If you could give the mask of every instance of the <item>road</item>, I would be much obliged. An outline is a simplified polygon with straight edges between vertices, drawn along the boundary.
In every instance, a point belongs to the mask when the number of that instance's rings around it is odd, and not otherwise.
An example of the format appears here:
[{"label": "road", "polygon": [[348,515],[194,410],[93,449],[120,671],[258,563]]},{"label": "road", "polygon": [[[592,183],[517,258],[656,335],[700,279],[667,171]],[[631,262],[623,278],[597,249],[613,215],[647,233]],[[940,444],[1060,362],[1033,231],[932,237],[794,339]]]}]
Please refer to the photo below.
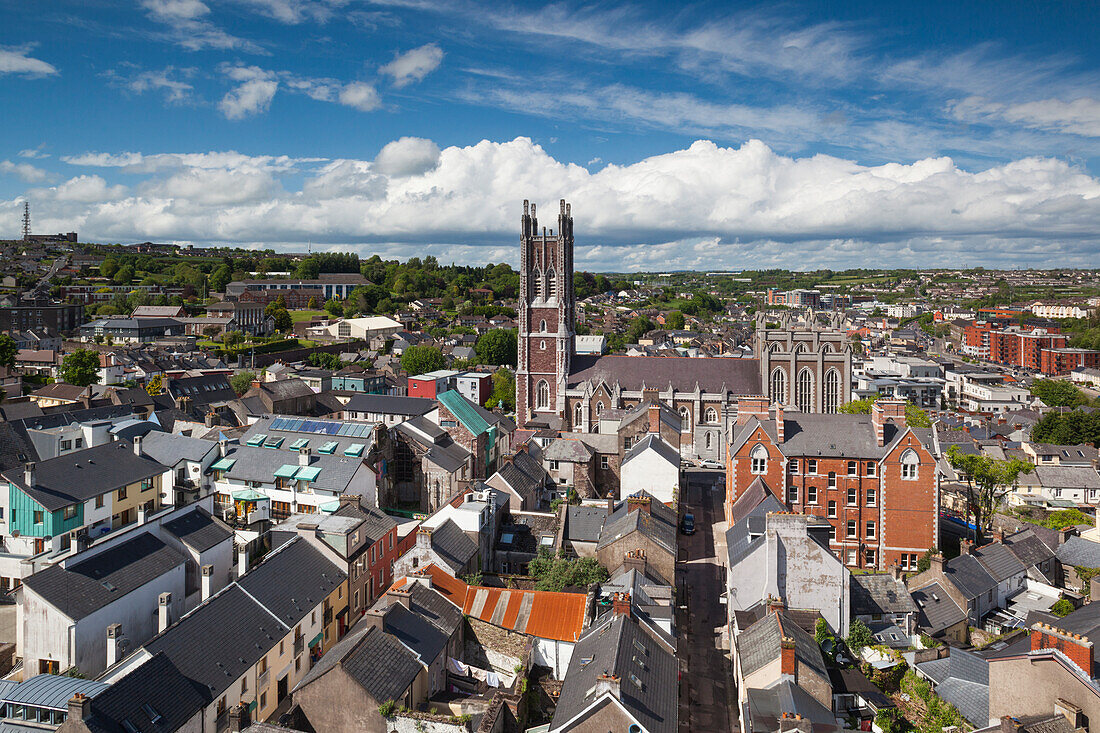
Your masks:
[{"label": "road", "polygon": [[681,607],[677,627],[682,630],[677,651],[681,671],[679,731],[739,731],[728,652],[726,610],[720,599],[725,590],[725,568],[719,559],[725,552],[721,475],[720,471],[694,470],[687,471],[687,486],[683,495],[685,510],[695,514],[697,532],[692,536],[679,535],[680,556],[687,559],[677,565],[677,585]]}]

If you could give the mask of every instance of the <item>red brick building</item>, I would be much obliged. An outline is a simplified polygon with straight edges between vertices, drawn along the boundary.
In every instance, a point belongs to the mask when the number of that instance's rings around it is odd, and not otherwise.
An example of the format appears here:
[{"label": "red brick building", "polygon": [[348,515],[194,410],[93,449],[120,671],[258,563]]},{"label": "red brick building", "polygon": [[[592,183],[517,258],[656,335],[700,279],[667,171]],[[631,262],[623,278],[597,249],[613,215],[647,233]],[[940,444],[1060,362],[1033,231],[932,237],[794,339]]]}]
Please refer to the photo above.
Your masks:
[{"label": "red brick building", "polygon": [[1040,357],[1040,365],[1039,370],[1045,375],[1064,375],[1080,367],[1100,368],[1100,351],[1087,349],[1073,348],[1049,348],[1041,350]]},{"label": "red brick building", "polygon": [[792,511],[826,518],[831,526],[830,547],[847,566],[885,569],[895,564],[914,569],[920,555],[938,543],[938,482],[936,462],[930,450],[931,430],[907,427],[904,413],[905,401],[878,400],[871,415],[809,414],[785,411],[779,406],[770,412],[766,398],[741,398],[737,425],[728,451],[726,513],[729,522],[732,503],[757,480]]},{"label": "red brick building", "polygon": [[1033,370],[1041,370],[1041,353],[1043,349],[1058,349],[1066,347],[1067,337],[1062,334],[1053,334],[1040,329],[1028,332],[1009,330],[991,331],[989,335],[989,360],[1002,365],[1015,366]]}]

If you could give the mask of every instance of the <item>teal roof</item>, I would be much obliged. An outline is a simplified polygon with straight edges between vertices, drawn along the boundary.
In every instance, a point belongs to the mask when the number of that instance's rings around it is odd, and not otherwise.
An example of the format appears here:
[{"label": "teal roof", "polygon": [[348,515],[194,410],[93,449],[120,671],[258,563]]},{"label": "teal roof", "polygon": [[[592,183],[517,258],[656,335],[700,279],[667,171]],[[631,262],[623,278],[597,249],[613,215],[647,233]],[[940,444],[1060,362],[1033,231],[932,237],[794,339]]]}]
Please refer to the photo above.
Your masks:
[{"label": "teal roof", "polygon": [[437,400],[447,408],[462,425],[474,435],[479,435],[489,430],[491,426],[480,413],[475,405],[463,397],[458,391],[450,390],[437,395]]},{"label": "teal roof", "polygon": [[212,464],[211,469],[221,471],[227,471],[231,469],[237,459],[225,457]]},{"label": "teal roof", "polygon": [[251,489],[244,490],[232,493],[232,498],[236,501],[265,501],[269,498],[263,494]]},{"label": "teal roof", "polygon": [[300,467],[295,477],[297,480],[314,481],[319,476],[321,469],[317,467]]},{"label": "teal roof", "polygon": [[321,513],[332,514],[336,512],[339,508],[340,504],[338,500],[337,501],[333,501],[319,505],[318,508]]},{"label": "teal roof", "polygon": [[284,464],[273,473],[276,478],[293,478],[297,472],[300,466],[296,464]]},{"label": "teal roof", "polygon": [[302,438],[294,441],[289,447],[296,450],[307,446],[309,442],[308,439]]}]

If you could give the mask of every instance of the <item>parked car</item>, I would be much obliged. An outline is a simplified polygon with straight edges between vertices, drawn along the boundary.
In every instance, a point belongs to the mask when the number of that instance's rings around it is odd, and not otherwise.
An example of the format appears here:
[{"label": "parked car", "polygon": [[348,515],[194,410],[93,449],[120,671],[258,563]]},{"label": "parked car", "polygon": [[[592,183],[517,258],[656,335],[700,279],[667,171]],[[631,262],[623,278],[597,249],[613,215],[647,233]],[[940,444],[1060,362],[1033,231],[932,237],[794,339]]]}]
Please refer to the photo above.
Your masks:
[{"label": "parked car", "polygon": [[685,513],[681,520],[680,527],[681,534],[690,535],[695,534],[695,519],[693,514],[689,512],[690,513]]},{"label": "parked car", "polygon": [[720,470],[725,468],[723,464],[718,461],[711,459],[704,459],[700,464],[703,468]]}]

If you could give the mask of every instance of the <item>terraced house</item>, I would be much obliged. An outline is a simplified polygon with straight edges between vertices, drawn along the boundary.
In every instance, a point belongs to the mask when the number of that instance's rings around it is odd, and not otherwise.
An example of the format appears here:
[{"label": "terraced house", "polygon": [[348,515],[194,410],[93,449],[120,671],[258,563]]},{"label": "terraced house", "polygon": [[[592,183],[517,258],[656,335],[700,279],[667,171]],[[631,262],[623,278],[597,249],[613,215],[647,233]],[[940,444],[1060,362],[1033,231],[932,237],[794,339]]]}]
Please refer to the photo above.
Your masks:
[{"label": "terraced house", "polygon": [[2,525],[3,553],[0,557],[0,587],[11,587],[32,568],[22,560],[44,553],[57,554],[123,527],[141,523],[161,508],[161,483],[165,467],[143,453],[141,438],[135,438],[133,443],[121,440],[5,471],[2,475],[8,490],[0,493],[6,515]]}]

